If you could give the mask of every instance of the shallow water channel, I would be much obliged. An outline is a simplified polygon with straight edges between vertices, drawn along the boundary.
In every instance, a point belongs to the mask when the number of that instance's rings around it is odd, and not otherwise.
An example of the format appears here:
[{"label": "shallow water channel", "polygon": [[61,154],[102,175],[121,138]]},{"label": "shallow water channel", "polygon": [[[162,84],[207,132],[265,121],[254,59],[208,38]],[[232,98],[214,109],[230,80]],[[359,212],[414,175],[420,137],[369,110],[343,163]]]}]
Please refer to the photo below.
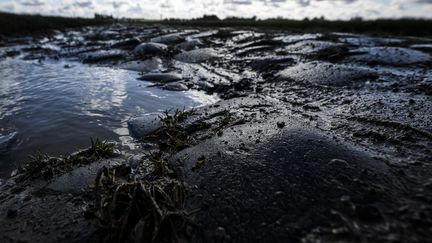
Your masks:
[{"label": "shallow water channel", "polygon": [[168,109],[187,108],[209,104],[215,102],[216,98],[197,91],[168,91],[153,87],[148,87],[151,83],[137,80],[138,73],[109,67],[96,67],[73,62],[51,61],[41,63],[37,61],[27,61],[16,58],[7,58],[0,61],[0,178],[7,177],[16,166],[23,162],[35,151],[40,151],[55,156],[73,152],[88,147],[90,143],[90,138],[99,138],[117,142],[122,151],[133,150],[137,145],[128,133],[127,121],[132,117],[147,113],[164,111]]}]

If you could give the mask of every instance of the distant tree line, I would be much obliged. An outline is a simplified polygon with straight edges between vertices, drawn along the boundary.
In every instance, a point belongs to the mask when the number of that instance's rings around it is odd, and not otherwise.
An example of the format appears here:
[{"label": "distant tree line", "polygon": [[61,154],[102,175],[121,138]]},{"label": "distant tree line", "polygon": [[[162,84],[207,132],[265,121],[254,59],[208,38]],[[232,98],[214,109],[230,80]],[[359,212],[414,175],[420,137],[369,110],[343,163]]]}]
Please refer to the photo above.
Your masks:
[{"label": "distant tree line", "polygon": [[94,19],[97,20],[112,20],[115,18],[111,15],[107,15],[95,13],[94,15]]},{"label": "distant tree line", "polygon": [[215,15],[205,15],[201,17],[192,19],[164,19],[161,23],[172,25],[190,26],[211,27],[251,27],[264,28],[283,29],[298,32],[341,32],[364,33],[383,35],[381,34],[397,35],[432,36],[432,29],[425,26],[432,26],[432,19],[400,18],[402,19],[387,19],[365,20],[360,17],[355,17],[349,20],[326,20],[324,17],[306,18],[302,20],[296,20],[280,17],[265,19],[258,19],[255,16],[250,18],[240,17],[229,17],[222,19]]}]

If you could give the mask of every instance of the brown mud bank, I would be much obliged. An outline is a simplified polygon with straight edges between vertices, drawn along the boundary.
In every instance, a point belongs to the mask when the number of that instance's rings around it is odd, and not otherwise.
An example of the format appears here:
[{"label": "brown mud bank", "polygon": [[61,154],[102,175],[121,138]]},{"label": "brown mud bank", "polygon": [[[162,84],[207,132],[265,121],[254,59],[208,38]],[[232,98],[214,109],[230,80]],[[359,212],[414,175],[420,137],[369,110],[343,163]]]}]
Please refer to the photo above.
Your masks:
[{"label": "brown mud bank", "polygon": [[[0,239],[5,242],[152,242],[428,242],[432,234],[432,197],[431,176],[432,144],[430,87],[432,83],[430,39],[409,37],[383,38],[340,33],[329,34],[292,34],[279,31],[243,31],[235,29],[179,29],[154,26],[115,25],[64,33],[48,40],[61,48],[47,50],[51,46],[35,42],[33,50],[18,50],[20,57],[41,62],[54,59],[70,59],[87,63],[139,71],[137,78],[150,81],[162,88],[176,90],[196,89],[218,94],[222,100],[215,104],[187,111],[169,111],[164,114],[141,114],[141,118],[128,121],[131,132],[142,144],[143,155],[126,158],[115,154],[113,148],[102,144],[78,156],[90,155],[91,159],[72,157],[56,160],[43,156],[35,159],[43,172],[28,174],[26,167],[1,185],[0,212]],[[43,169],[43,165],[55,166],[52,170]]]}]

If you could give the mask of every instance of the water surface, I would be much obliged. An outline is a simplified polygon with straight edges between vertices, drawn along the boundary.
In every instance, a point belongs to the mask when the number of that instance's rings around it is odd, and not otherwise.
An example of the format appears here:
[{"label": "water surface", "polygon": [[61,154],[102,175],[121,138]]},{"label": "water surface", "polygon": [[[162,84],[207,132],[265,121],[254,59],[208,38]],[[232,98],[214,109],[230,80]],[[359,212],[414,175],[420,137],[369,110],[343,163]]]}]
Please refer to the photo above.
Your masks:
[{"label": "water surface", "polygon": [[72,152],[89,146],[91,138],[99,138],[117,141],[122,149],[133,149],[136,145],[130,136],[127,127],[128,118],[150,112],[156,112],[174,108],[186,108],[208,104],[215,102],[215,97],[206,95],[197,91],[176,92],[163,90],[153,87],[147,87],[150,83],[136,80],[138,73],[114,68],[89,66],[78,63],[25,61],[24,60],[8,58],[0,61],[0,75],[2,79],[0,83],[0,177],[7,177],[16,165],[26,160],[28,155],[38,150],[54,156]]}]

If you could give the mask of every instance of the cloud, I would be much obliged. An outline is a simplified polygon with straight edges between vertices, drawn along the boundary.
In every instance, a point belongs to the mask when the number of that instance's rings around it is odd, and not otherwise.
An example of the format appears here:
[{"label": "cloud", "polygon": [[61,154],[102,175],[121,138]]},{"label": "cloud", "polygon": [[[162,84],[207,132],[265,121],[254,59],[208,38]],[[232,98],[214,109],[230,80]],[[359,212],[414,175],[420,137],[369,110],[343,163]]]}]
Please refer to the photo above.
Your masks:
[{"label": "cloud", "polygon": [[123,6],[128,6],[129,4],[128,2],[122,1],[110,1],[112,2],[107,2],[109,3],[114,7],[112,8],[118,9],[116,8],[121,8]]},{"label": "cloud", "polygon": [[165,3],[161,3],[159,6],[163,9],[168,9],[172,7],[170,4]]},{"label": "cloud", "polygon": [[333,2],[337,1],[347,3],[347,4],[352,3],[358,1],[356,0],[297,0],[298,4],[304,7],[308,6],[313,2],[325,2],[323,1],[329,2]]},{"label": "cloud", "polygon": [[227,4],[245,5],[250,5],[252,4],[252,0],[224,0],[224,3]]},{"label": "cloud", "polygon": [[192,18],[199,17],[205,14],[215,14],[222,18],[229,16],[249,17],[256,16],[261,19],[281,16],[285,18],[302,19],[306,17],[311,18],[323,16],[328,19],[349,19],[353,17],[373,18],[422,17],[430,18],[432,10],[432,0],[0,0],[0,11],[6,11],[20,13],[29,13],[70,16],[92,17],[95,12],[112,15],[119,17],[128,17],[158,19],[162,16],[166,18]]},{"label": "cloud", "polygon": [[72,4],[75,5],[77,7],[83,8],[87,8],[92,6],[93,5],[92,1],[88,0],[82,0],[80,1],[76,1]]},{"label": "cloud", "polygon": [[26,1],[21,1],[20,3],[25,6],[33,7],[40,6],[44,5],[44,2],[37,0],[28,0]]}]

